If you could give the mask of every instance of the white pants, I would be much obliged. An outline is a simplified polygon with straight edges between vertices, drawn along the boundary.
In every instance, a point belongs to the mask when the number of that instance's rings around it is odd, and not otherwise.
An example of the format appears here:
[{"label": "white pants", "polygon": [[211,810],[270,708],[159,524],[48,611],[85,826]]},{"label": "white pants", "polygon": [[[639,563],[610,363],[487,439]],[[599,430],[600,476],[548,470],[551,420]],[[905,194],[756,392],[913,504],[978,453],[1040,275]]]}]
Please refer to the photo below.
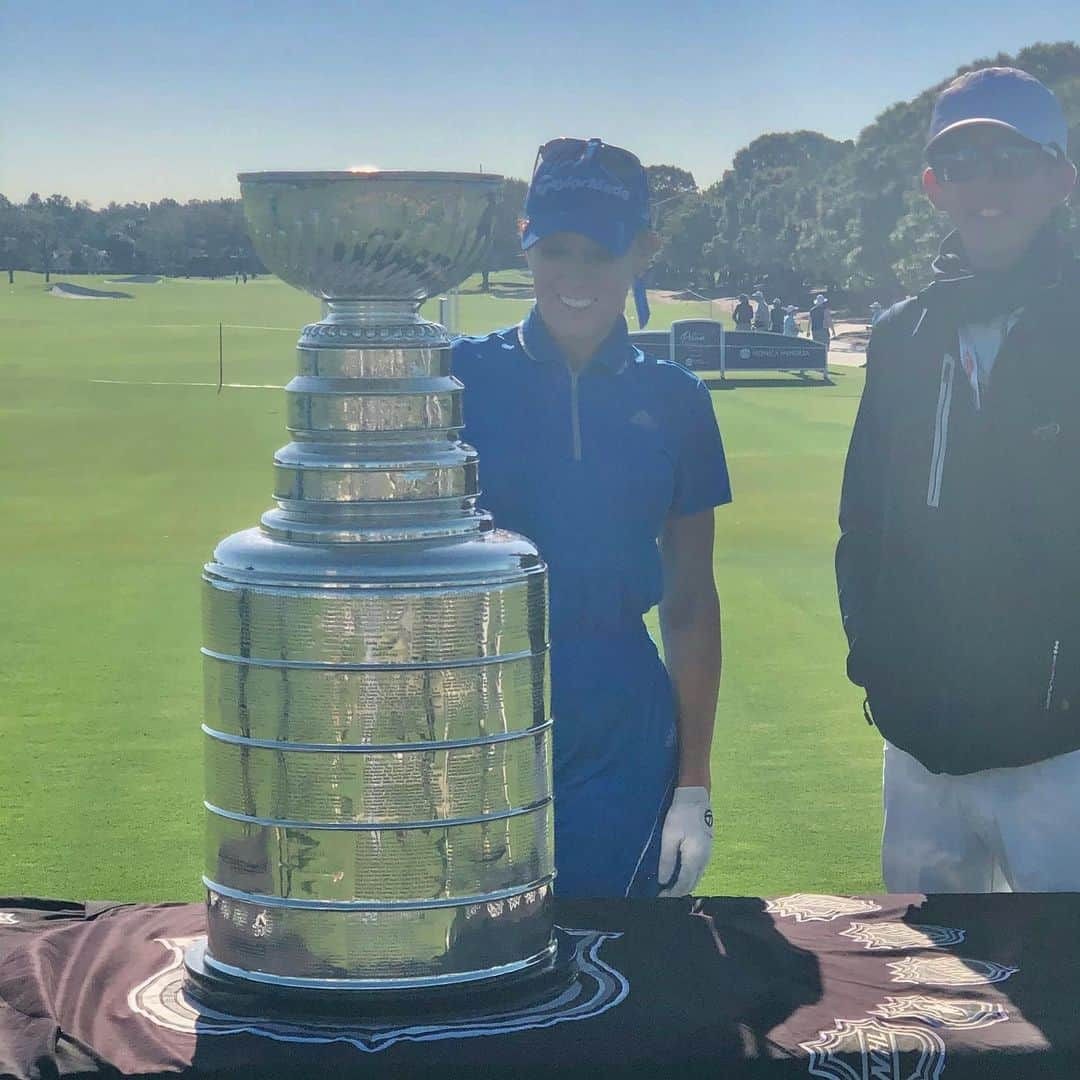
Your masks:
[{"label": "white pants", "polygon": [[1024,766],[986,770],[965,775],[933,774],[909,754],[885,742],[883,786],[885,817],[882,847],[882,870],[887,891],[934,893],[1017,891],[1022,892],[1080,891],[1080,750]]}]

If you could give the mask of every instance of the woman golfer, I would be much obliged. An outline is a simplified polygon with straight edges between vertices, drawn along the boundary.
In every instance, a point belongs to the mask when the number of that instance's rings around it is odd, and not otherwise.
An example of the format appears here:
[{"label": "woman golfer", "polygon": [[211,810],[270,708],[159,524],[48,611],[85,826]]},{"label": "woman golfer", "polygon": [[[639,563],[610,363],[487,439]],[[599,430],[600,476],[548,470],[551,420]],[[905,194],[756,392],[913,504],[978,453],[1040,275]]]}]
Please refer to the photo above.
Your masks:
[{"label": "woman golfer", "polygon": [[[536,304],[522,324],[454,344],[453,371],[466,386],[464,439],[480,451],[482,502],[500,525],[534,539],[549,566],[557,892],[561,896],[685,895],[695,887],[708,860],[712,837],[709,758],[720,671],[720,615],[712,568],[713,508],[731,500],[723,449],[708,390],[682,366],[644,356],[630,341],[622,310],[632,286],[642,325],[649,317],[641,278],[658,243],[650,227],[647,175],[635,155],[596,139],[556,139],[540,147],[525,203],[521,242],[534,280]],[[658,602],[667,669],[643,624],[643,614]]]}]

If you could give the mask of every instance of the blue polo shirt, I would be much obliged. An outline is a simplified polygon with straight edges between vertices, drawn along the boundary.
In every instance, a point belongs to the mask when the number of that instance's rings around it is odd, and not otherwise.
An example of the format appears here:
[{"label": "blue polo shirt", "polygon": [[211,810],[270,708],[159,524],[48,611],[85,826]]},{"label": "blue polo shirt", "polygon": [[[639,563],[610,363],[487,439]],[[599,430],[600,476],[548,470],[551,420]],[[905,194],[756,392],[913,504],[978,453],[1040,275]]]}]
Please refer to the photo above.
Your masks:
[{"label": "blue polo shirt", "polygon": [[[632,345],[622,317],[583,372],[573,373],[535,308],[522,324],[479,337],[458,339],[453,348],[453,373],[465,384],[463,438],[479,451],[480,505],[492,513],[497,525],[526,535],[536,543],[549,566],[552,693],[554,719],[557,888],[561,895],[621,895],[649,873],[651,857],[644,846],[657,831],[678,763],[672,686],[641,617],[661,599],[663,587],[658,539],[669,517],[696,513],[731,501],[731,493],[722,443],[707,387],[683,366],[649,357]],[[606,868],[591,847],[614,830],[623,848]]]}]

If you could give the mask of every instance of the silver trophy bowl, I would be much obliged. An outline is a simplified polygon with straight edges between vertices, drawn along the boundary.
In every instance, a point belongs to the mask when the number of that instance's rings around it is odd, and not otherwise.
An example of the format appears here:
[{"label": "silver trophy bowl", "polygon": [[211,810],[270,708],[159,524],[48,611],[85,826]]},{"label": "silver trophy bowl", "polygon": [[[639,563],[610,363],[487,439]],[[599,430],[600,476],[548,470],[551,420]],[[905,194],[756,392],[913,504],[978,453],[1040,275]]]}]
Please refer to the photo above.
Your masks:
[{"label": "silver trophy bowl", "polygon": [[298,375],[287,386],[289,443],[274,455],[274,503],[257,526],[224,539],[203,571],[208,939],[188,953],[189,978],[196,997],[215,981],[294,994],[335,991],[404,992],[463,986],[546,969],[556,955],[552,921],[553,842],[546,568],[531,541],[501,530],[479,509],[477,453],[461,441],[462,385],[450,375],[448,333],[417,314],[424,297],[453,286],[476,268],[488,241],[501,180],[485,175],[430,173],[241,173],[244,204],[258,255],[275,274],[325,300],[326,316],[300,334]]},{"label": "silver trophy bowl", "polygon": [[475,270],[490,241],[501,178],[478,174],[403,172],[308,172],[300,173],[240,173],[245,215],[260,259],[286,282],[326,300],[422,300],[454,287]]}]

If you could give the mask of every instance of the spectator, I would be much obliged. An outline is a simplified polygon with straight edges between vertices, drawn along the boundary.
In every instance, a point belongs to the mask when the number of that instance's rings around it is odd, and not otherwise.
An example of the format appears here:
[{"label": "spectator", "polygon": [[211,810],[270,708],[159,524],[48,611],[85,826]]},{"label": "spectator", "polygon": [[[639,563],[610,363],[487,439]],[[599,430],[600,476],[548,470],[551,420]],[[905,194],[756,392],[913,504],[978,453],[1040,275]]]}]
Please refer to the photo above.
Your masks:
[{"label": "spectator", "polygon": [[754,312],[749,297],[745,294],[740,294],[738,301],[733,310],[733,317],[736,331],[750,331],[752,327],[753,316]]},{"label": "spectator", "polygon": [[769,331],[771,324],[771,315],[769,306],[763,293],[759,290],[752,293],[752,298],[756,303],[753,320],[753,329],[756,331]]},{"label": "spectator", "polygon": [[770,329],[772,333],[783,334],[784,312],[780,298],[777,297],[773,300],[770,312]]},{"label": "spectator", "polygon": [[827,351],[831,339],[835,336],[830,312],[828,306],[828,298],[820,294],[815,297],[809,312],[810,336],[814,341],[825,345]]}]

